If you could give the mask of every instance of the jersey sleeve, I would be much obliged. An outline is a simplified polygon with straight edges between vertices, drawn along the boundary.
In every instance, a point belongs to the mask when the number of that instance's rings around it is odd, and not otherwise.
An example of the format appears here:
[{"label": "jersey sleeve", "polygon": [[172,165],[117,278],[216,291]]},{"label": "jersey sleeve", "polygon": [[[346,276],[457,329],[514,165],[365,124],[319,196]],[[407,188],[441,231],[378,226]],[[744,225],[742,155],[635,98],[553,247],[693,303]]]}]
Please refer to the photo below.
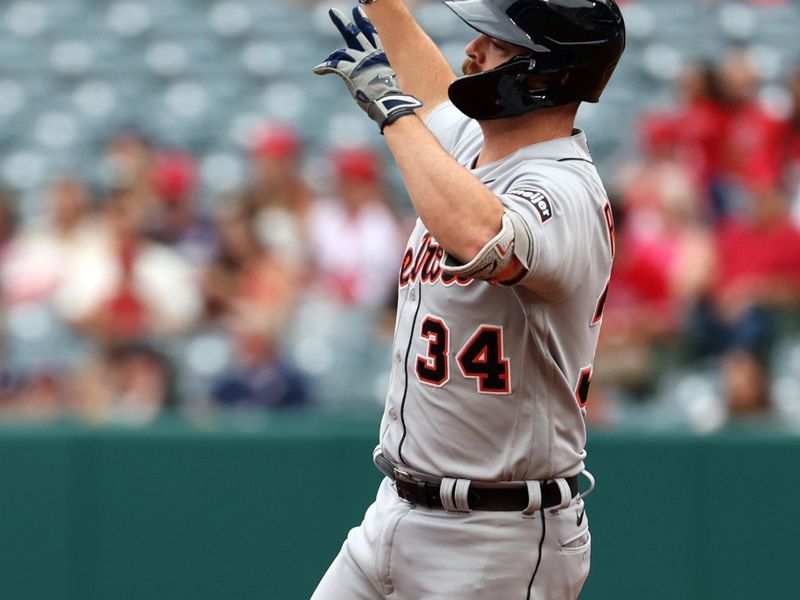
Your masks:
[{"label": "jersey sleeve", "polygon": [[474,128],[479,128],[477,123],[458,110],[450,101],[443,103],[434,109],[428,116],[426,120],[426,125],[442,146],[449,154],[453,155],[458,144],[471,137],[468,133]]},{"label": "jersey sleeve", "polygon": [[524,286],[550,301],[560,301],[571,295],[585,277],[594,260],[593,253],[603,252],[601,248],[594,248],[593,244],[598,244],[596,233],[600,217],[598,213],[596,199],[591,197],[589,191],[578,184],[562,183],[544,180],[526,179],[514,183],[500,198],[506,208],[522,216],[532,238],[529,272],[516,284]]}]

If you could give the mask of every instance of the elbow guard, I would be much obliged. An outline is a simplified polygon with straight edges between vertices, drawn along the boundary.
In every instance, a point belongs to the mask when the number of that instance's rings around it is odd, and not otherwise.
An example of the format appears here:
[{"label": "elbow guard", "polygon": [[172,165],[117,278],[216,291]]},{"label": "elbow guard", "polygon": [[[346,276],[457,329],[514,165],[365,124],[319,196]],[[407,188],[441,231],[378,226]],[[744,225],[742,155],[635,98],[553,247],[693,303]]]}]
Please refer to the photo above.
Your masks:
[{"label": "elbow guard", "polygon": [[516,283],[526,275],[531,267],[533,256],[533,241],[531,232],[524,220],[519,214],[507,209],[503,217],[501,231],[483,247],[481,251],[468,263],[462,264],[445,251],[442,261],[442,266],[445,272],[454,276],[511,284]]}]

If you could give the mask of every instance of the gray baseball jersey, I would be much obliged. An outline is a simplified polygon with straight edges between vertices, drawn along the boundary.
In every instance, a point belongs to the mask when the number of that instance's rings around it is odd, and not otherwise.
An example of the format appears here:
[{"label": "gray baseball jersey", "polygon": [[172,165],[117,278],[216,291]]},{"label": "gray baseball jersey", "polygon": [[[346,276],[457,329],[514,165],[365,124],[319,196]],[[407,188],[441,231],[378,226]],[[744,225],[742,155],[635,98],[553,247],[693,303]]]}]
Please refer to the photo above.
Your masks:
[{"label": "gray baseball jersey", "polygon": [[534,240],[530,272],[514,287],[454,278],[441,270],[442,249],[419,219],[411,236],[401,267],[393,367],[381,429],[380,447],[386,458],[415,472],[483,481],[514,481],[573,476],[583,470],[586,434],[584,412],[614,252],[614,227],[606,192],[592,162],[583,133],[526,147],[497,162],[474,169],[484,139],[478,124],[447,103],[433,111],[427,124],[446,150],[502,199],[503,205],[523,216]]}]

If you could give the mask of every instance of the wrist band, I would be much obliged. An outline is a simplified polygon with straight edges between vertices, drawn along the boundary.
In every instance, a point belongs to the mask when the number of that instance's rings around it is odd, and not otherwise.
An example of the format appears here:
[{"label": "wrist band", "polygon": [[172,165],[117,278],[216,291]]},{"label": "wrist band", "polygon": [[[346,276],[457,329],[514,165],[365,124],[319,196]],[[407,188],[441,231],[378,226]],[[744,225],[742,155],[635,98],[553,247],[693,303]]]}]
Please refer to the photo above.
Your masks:
[{"label": "wrist band", "polygon": [[358,3],[361,5],[365,5],[374,3],[378,0],[358,0]]}]

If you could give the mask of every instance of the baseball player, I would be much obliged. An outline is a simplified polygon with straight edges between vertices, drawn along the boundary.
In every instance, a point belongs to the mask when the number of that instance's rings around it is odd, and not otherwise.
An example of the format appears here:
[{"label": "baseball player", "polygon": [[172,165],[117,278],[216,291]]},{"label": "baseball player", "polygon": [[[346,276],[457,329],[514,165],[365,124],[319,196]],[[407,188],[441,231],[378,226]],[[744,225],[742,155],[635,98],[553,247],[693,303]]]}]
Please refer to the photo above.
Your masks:
[{"label": "baseball player", "polygon": [[[365,11],[354,10],[352,20],[334,9],[329,13],[346,44],[315,69],[316,74],[338,74],[358,104],[378,124],[399,167],[419,218],[401,264],[393,368],[374,463],[387,475],[361,525],[352,531],[314,594],[312,600],[576,599],[589,572],[590,537],[583,499],[594,483],[584,468],[586,433],[584,411],[614,253],[614,228],[607,195],[595,169],[583,133],[573,128],[580,101],[597,102],[625,48],[624,22],[614,0],[457,0],[444,3],[480,35],[466,47],[465,77],[458,78],[400,0],[361,0]],[[583,473],[588,481],[582,494],[577,477]]]}]

